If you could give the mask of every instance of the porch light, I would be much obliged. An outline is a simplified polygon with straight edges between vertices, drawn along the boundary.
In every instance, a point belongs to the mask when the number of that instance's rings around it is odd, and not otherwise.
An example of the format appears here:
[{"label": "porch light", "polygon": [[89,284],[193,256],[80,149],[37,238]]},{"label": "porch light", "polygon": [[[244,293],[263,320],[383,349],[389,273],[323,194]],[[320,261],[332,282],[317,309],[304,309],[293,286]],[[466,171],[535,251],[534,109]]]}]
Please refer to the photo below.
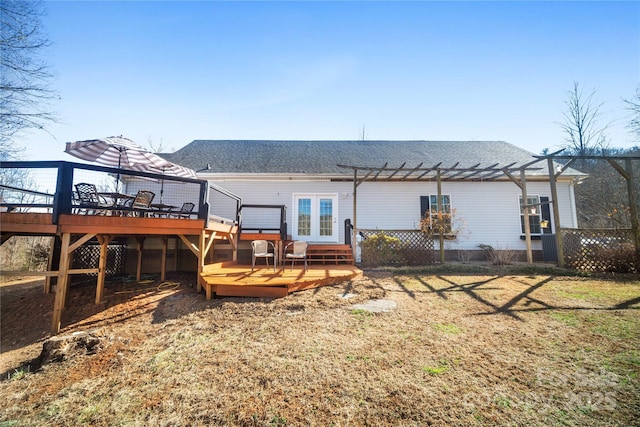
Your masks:
[{"label": "porch light", "polygon": [[547,220],[541,220],[540,223],[541,228],[548,228],[549,224],[549,221]]}]

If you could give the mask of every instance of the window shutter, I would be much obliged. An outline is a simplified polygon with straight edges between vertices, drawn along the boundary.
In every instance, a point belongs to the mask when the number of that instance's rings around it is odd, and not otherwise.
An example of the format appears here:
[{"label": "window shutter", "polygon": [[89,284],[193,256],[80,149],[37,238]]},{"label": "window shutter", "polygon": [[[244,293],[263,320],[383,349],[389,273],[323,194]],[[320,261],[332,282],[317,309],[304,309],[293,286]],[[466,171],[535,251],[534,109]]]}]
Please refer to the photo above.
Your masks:
[{"label": "window shutter", "polygon": [[549,226],[546,228],[542,228],[542,234],[548,234],[552,233],[552,229],[551,216],[550,210],[549,197],[545,197],[541,196],[540,198],[541,206],[541,212],[542,220],[549,221]]},{"label": "window shutter", "polygon": [[429,196],[420,196],[420,207],[421,211],[420,214],[420,218],[424,218],[427,211],[428,212],[430,208]]}]

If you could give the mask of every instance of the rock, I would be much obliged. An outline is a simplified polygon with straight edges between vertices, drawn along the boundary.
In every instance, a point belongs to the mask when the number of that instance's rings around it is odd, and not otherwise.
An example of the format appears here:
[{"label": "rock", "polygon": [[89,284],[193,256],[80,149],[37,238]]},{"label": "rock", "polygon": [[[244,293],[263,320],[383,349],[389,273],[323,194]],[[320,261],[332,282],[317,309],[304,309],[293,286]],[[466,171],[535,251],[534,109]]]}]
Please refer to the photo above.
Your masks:
[{"label": "rock", "polygon": [[378,299],[376,300],[370,300],[362,304],[357,304],[352,306],[353,309],[357,309],[364,310],[375,313],[392,311],[396,309],[397,303],[392,300]]},{"label": "rock", "polygon": [[343,294],[338,294],[337,296],[340,298],[345,299],[349,299],[358,296],[357,294],[351,293],[345,293]]}]

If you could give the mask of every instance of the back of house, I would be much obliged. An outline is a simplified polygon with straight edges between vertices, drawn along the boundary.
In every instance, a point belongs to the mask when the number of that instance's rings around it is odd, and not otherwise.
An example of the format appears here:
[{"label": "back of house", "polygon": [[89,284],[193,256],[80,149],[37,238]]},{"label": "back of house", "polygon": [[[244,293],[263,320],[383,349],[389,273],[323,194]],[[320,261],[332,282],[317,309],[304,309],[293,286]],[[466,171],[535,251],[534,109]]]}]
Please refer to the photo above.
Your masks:
[{"label": "back of house", "polygon": [[[353,226],[360,237],[379,230],[391,232],[420,230],[425,218],[432,218],[439,208],[448,218],[445,246],[451,257],[462,251],[470,252],[479,251],[479,245],[488,245],[498,249],[525,251],[525,221],[522,206],[526,204],[533,249],[540,254],[543,235],[553,233],[558,225],[554,223],[550,210],[551,192],[547,162],[536,158],[532,153],[503,141],[283,141],[261,140],[196,140],[174,153],[161,155],[171,161],[198,171],[199,177],[240,196],[244,205],[274,205],[286,208],[287,239],[328,244],[351,242]],[[573,186],[584,174],[567,168],[557,179],[559,219],[563,227],[577,227]],[[210,196],[211,212],[232,217],[233,206],[212,192]],[[524,172],[526,192],[522,188]]]}]

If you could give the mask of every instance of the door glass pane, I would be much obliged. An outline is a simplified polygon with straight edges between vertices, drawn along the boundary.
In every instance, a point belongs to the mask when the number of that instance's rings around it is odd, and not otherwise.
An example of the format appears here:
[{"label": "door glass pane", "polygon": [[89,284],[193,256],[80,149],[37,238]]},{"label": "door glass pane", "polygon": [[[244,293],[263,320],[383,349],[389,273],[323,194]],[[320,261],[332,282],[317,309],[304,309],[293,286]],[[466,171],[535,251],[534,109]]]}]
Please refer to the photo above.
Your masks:
[{"label": "door glass pane", "polygon": [[298,236],[311,236],[311,199],[298,199]]},{"label": "door glass pane", "polygon": [[332,199],[320,199],[319,201],[320,207],[320,236],[332,236],[333,233],[332,228],[333,221],[332,204]]}]

